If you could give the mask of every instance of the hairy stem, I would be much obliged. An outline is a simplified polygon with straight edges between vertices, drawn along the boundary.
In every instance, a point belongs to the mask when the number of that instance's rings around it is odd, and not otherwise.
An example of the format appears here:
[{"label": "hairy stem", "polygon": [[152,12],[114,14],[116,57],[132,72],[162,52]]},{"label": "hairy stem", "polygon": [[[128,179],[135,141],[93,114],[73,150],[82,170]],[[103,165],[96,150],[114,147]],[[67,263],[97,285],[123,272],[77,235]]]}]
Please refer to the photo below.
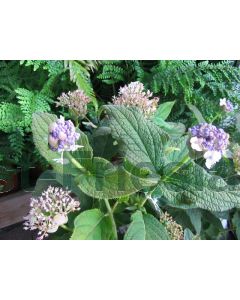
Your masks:
[{"label": "hairy stem", "polygon": [[86,169],[72,156],[67,150],[66,153],[65,151],[66,155],[72,164],[79,169],[84,172],[86,172]]},{"label": "hairy stem", "polygon": [[113,212],[109,203],[108,199],[104,199],[106,207],[107,207],[108,213],[109,216],[112,224],[113,233],[114,235],[114,239],[116,240],[118,239],[117,230],[116,224],[114,219]]}]

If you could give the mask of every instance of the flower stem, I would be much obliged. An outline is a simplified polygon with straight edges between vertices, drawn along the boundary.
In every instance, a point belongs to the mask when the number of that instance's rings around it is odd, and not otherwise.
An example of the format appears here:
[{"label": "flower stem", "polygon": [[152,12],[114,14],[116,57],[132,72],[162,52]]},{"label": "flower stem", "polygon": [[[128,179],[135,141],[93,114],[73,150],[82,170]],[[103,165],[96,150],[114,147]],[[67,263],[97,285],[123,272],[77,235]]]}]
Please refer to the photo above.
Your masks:
[{"label": "flower stem", "polygon": [[109,203],[108,199],[104,199],[106,207],[107,207],[108,213],[109,216],[112,224],[113,233],[114,235],[114,239],[117,240],[118,238],[116,225],[113,214],[111,207]]},{"label": "flower stem", "polygon": [[68,158],[74,166],[75,166],[79,169],[85,172],[86,172],[86,169],[73,157],[70,153],[66,151],[67,152],[65,152]]},{"label": "flower stem", "polygon": [[66,230],[67,231],[72,233],[74,231],[67,226],[63,224],[64,225],[59,226],[62,228]]}]

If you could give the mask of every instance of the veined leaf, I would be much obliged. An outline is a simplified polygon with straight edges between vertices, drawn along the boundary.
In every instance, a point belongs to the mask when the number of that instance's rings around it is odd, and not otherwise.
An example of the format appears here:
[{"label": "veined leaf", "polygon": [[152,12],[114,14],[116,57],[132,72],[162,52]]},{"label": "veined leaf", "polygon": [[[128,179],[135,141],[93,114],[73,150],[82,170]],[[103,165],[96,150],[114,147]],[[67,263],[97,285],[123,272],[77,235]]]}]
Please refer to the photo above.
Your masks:
[{"label": "veined leaf", "polygon": [[74,223],[74,230],[72,235],[71,240],[102,240],[111,239],[112,235],[112,230],[111,225],[109,221],[109,218],[102,213],[99,209],[90,209],[92,210],[88,210],[81,213],[75,218]]},{"label": "veined leaf", "polygon": [[147,214],[143,215],[141,211],[136,211],[132,216],[132,222],[129,227],[125,235],[124,239],[127,240],[168,240],[169,236],[166,229],[156,218],[149,214]]},{"label": "veined leaf", "polygon": [[153,196],[163,196],[168,202],[168,204],[176,207],[187,208],[200,208],[212,211],[223,211],[228,210],[234,207],[240,207],[240,186],[238,185],[232,186],[228,185],[221,177],[213,176],[201,167],[193,162],[181,168],[178,172],[173,174],[166,182],[160,182],[158,186],[154,191]]},{"label": "veined leaf", "polygon": [[163,164],[163,147],[168,139],[168,135],[156,125],[149,120],[147,120],[139,110],[132,108],[128,108],[123,106],[111,105],[107,105],[103,107],[107,112],[110,117],[110,125],[112,132],[114,138],[123,142],[125,146],[125,155],[128,160],[135,165],[139,165],[139,163],[142,167],[144,163],[150,169],[156,171],[160,170]]}]

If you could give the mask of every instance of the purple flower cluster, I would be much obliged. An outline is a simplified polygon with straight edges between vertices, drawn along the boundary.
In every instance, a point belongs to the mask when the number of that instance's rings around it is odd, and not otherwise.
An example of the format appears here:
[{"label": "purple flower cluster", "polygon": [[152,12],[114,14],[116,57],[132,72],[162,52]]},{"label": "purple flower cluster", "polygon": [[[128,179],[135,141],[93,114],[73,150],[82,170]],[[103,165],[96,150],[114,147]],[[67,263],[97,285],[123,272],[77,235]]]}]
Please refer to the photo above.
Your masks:
[{"label": "purple flower cluster", "polygon": [[75,142],[79,139],[80,135],[80,134],[76,132],[74,125],[70,120],[65,121],[64,117],[61,116],[56,122],[52,123],[49,127],[49,135],[48,140],[49,146],[51,150],[59,152],[68,151],[75,151],[78,147]]},{"label": "purple flower cluster", "polygon": [[220,100],[220,105],[224,110],[226,112],[232,112],[234,109],[233,105],[230,100],[228,100],[225,98],[221,99]]},{"label": "purple flower cluster", "polygon": [[206,123],[202,123],[189,129],[189,131],[192,137],[191,137],[190,141],[192,149],[204,153],[204,157],[206,160],[206,164],[207,168],[211,168],[215,163],[219,161],[227,149],[229,142],[229,135],[222,129],[215,126],[211,124]]}]

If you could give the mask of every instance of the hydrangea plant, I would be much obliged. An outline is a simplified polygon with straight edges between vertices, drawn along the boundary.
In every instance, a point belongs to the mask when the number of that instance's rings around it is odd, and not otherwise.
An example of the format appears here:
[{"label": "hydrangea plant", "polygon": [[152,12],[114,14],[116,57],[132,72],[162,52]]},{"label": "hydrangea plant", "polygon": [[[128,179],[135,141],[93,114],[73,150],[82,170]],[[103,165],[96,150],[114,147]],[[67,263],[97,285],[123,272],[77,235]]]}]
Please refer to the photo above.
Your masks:
[{"label": "hydrangea plant", "polygon": [[[50,178],[43,174],[37,182],[36,190],[45,191],[40,198],[32,200],[32,210],[27,218],[26,229],[39,229],[41,238],[57,230],[60,226],[67,230],[68,238],[73,239],[190,239],[209,238],[210,230],[217,230],[216,238],[226,234],[227,229],[223,228],[221,220],[225,219],[231,210],[240,207],[239,182],[229,182],[218,175],[217,167],[226,159],[230,164],[232,160],[226,153],[231,150],[231,139],[228,133],[215,125],[203,122],[190,128],[187,133],[184,126],[166,121],[175,102],[166,102],[157,106],[158,98],[152,98],[152,92],[144,90],[144,86],[138,82],[133,82],[120,89],[118,96],[113,99],[113,103],[102,107],[102,114],[96,127],[86,134],[79,129],[78,123],[74,124],[69,120],[46,113],[37,113],[33,115],[33,137],[36,146],[44,157],[52,166]],[[62,186],[61,190],[50,186]],[[193,157],[194,151],[200,154]],[[204,157],[205,164],[201,163]]]}]

